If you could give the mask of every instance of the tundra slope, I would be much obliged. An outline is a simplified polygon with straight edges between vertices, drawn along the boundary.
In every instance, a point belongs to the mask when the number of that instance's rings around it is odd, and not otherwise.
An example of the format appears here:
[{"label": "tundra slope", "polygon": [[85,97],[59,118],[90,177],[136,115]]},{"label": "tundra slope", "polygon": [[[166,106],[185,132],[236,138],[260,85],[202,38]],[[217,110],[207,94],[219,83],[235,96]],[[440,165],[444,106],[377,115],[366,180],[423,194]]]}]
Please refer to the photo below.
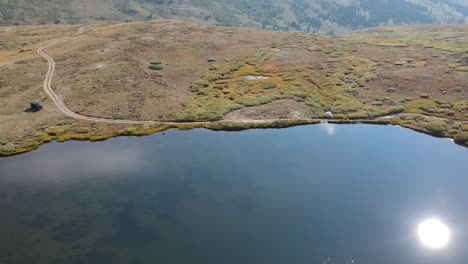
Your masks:
[{"label": "tundra slope", "polygon": [[[37,53],[48,61],[48,68],[44,82],[43,86],[44,90],[55,105],[65,116],[84,121],[91,122],[101,123],[120,124],[132,124],[136,125],[155,124],[163,124],[170,125],[181,124],[182,122],[173,122],[157,120],[150,120],[146,121],[138,120],[121,119],[101,118],[92,117],[78,114],[70,110],[65,104],[60,96],[55,93],[52,87],[52,82],[55,72],[56,64],[53,58],[46,53],[44,50],[51,46],[58,45],[60,41],[65,39],[59,39],[55,40],[44,46],[42,46],[37,49]],[[271,119],[265,120],[260,119],[258,120],[234,120],[230,122],[237,123],[243,123],[247,122],[262,123],[280,121],[283,119]],[[207,122],[183,122],[185,124],[196,125],[209,123]],[[83,26],[78,29],[78,34],[82,34],[86,26]]]},{"label": "tundra slope", "polygon": [[[467,81],[465,60],[467,49],[467,26],[432,26],[376,28],[342,37],[328,37],[294,33],[282,33],[245,28],[223,28],[169,20],[151,22],[127,23],[107,23],[88,26],[81,34],[76,34],[78,28],[69,26],[5,28],[0,33],[3,41],[0,55],[2,106],[0,117],[2,124],[0,132],[2,155],[27,151],[51,140],[86,139],[99,140],[118,135],[143,135],[173,127],[188,128],[201,126],[216,129],[233,129],[313,123],[320,119],[329,119],[325,112],[333,112],[332,122],[357,122],[397,124],[437,136],[456,138],[458,143],[466,145],[467,115]],[[37,98],[42,99],[46,110],[35,114],[22,111],[29,101]],[[44,63],[30,51],[36,50],[47,59],[50,68],[44,73]],[[148,68],[156,60],[164,66],[160,72]],[[251,80],[244,76],[261,76],[268,77]],[[36,86],[46,76],[43,87]]]},{"label": "tundra slope", "polygon": [[344,33],[355,29],[387,24],[455,23],[466,23],[468,14],[468,5],[462,1],[452,0],[400,0],[386,1],[364,0],[251,0],[180,0],[176,1],[162,0],[20,0],[11,1],[0,0],[0,25],[24,24],[79,23],[108,20],[113,21],[122,21],[164,18],[180,19],[216,25],[242,26],[259,27],[270,29],[288,31],[288,30],[327,33]]}]

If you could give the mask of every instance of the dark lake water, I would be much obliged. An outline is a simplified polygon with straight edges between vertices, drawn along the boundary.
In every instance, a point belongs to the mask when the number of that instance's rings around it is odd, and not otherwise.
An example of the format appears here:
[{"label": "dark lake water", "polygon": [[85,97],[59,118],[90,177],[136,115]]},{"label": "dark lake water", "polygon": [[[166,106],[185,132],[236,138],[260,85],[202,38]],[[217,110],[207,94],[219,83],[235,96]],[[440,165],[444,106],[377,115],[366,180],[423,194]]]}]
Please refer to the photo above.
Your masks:
[{"label": "dark lake water", "polygon": [[[446,139],[439,139],[397,127],[362,125],[316,125],[277,130],[253,130],[241,132],[214,132],[206,130],[176,131],[140,138],[120,138],[98,143],[83,142],[51,143],[24,155],[0,159],[0,264],[7,264],[59,264],[153,263],[176,264],[200,263],[207,264],[273,264],[277,263],[306,264],[466,264],[468,260],[468,149],[458,146]],[[418,238],[417,227],[421,221],[436,216],[450,228],[451,237],[446,248],[436,250],[425,247]]]}]

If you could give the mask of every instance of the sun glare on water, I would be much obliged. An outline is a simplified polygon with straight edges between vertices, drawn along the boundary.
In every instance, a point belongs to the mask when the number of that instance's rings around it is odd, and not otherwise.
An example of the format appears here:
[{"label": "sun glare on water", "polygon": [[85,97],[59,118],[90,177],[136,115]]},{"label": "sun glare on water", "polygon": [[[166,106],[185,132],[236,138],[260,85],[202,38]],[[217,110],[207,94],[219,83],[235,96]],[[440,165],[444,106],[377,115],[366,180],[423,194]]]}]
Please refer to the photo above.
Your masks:
[{"label": "sun glare on water", "polygon": [[427,219],[420,223],[417,230],[419,239],[424,246],[433,249],[440,249],[444,248],[448,245],[450,241],[451,233],[449,227],[440,220],[436,218],[430,218],[432,219]]}]

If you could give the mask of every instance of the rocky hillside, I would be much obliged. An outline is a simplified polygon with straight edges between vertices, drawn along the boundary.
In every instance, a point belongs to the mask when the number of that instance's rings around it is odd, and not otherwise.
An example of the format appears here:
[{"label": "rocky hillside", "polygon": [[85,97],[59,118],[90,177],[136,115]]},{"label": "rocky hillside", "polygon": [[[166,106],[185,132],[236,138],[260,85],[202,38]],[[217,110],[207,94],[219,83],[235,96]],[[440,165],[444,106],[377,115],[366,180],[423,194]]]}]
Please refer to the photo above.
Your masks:
[{"label": "rocky hillside", "polygon": [[351,30],[387,24],[430,24],[434,23],[457,24],[468,22],[468,3],[464,0],[335,0],[159,0],[0,0],[0,25],[21,24],[78,23],[108,20],[124,21],[163,18],[174,18],[202,22],[215,25],[234,26],[250,26],[285,31],[300,31],[338,34],[347,32]]}]

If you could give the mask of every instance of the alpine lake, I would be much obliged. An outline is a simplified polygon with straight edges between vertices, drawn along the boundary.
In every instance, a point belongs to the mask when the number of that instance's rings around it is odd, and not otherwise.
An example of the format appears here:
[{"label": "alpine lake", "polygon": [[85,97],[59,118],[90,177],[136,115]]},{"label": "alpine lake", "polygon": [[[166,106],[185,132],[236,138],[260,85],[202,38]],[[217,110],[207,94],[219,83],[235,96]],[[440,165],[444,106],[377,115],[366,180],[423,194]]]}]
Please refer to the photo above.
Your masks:
[{"label": "alpine lake", "polygon": [[83,142],[50,143],[35,151],[14,157],[0,158],[0,264],[146,264],[150,263],[173,264],[396,264],[462,264],[468,262],[468,149],[457,145],[447,139],[436,138],[396,126],[320,124],[283,129],[250,130],[239,132],[217,132],[201,129],[186,131],[173,130],[141,138],[123,137],[97,143]]}]

